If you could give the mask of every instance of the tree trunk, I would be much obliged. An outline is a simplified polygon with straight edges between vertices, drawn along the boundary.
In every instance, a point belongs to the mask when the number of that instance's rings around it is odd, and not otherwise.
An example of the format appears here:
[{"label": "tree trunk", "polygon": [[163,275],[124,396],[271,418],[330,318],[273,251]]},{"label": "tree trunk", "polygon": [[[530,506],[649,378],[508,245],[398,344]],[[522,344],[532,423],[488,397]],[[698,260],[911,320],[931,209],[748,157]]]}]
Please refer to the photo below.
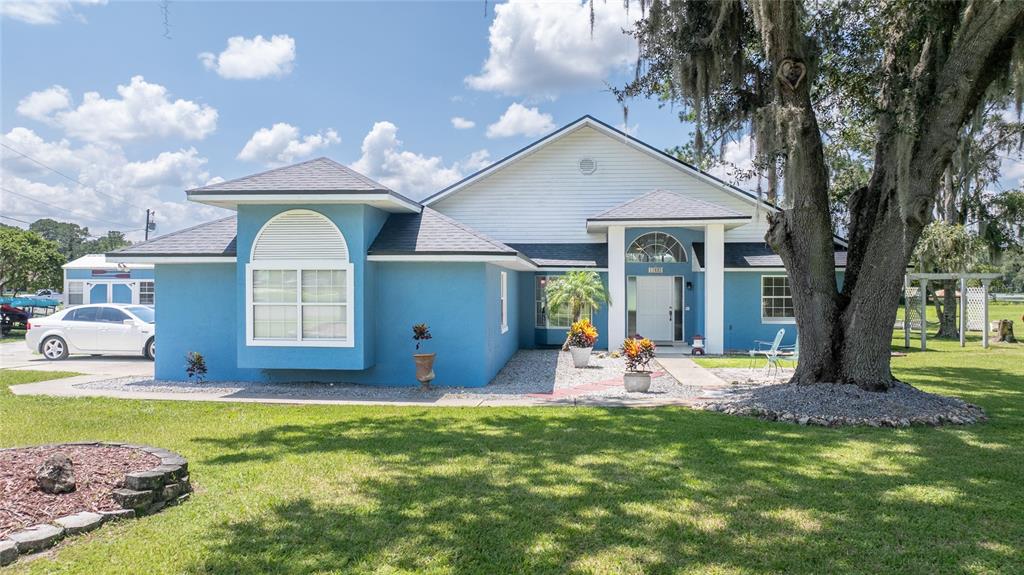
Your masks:
[{"label": "tree trunk", "polygon": [[1013,320],[999,320],[997,331],[998,333],[996,342],[1016,343],[1013,330]]},{"label": "tree trunk", "polygon": [[936,297],[936,307],[938,312],[939,324],[939,329],[935,336],[937,338],[959,339],[959,327],[957,319],[958,301],[956,294],[958,283],[956,280],[944,280],[941,282],[943,291],[942,304],[937,303],[939,298]]}]

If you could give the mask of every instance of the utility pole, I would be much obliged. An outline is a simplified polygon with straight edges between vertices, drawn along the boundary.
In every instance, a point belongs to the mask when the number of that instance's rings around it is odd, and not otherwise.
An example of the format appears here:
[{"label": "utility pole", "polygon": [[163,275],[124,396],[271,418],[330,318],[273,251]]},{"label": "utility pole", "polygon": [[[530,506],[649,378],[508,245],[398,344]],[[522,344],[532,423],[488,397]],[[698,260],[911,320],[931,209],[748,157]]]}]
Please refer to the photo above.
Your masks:
[{"label": "utility pole", "polygon": [[155,230],[156,225],[155,221],[151,221],[151,215],[155,217],[155,211],[148,209],[146,211],[145,240],[148,241],[149,237],[150,230]]}]

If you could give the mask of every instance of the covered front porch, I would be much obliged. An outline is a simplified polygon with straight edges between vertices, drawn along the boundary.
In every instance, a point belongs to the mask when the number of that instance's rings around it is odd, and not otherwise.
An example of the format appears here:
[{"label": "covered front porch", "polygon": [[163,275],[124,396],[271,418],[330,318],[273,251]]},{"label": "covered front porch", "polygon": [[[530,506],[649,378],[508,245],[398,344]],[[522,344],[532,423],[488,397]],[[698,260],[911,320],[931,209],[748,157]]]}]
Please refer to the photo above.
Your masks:
[{"label": "covered front porch", "polygon": [[[721,354],[725,349],[725,235],[727,230],[750,223],[751,217],[723,207],[669,192],[657,191],[587,219],[588,233],[606,233],[608,254],[608,334],[610,342],[620,342],[628,336],[640,335],[654,340],[665,353],[688,352],[695,335],[703,336],[706,353]],[[701,262],[694,250],[695,244],[701,247]]]}]

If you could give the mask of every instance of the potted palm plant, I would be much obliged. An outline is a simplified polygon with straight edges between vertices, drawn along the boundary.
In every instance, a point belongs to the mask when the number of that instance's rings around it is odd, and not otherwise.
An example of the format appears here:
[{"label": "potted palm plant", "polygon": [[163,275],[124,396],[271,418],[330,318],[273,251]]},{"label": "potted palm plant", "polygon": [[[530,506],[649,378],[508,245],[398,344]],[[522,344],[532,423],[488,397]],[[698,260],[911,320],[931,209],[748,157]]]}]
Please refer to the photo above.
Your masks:
[{"label": "potted palm plant", "polygon": [[[609,303],[610,299],[598,273],[591,271],[571,271],[555,278],[549,283],[545,291],[548,307],[551,312],[557,312],[567,307],[570,312],[572,323],[578,322],[586,308],[595,311],[601,303]],[[570,347],[568,334],[562,347],[562,351],[568,351]]]},{"label": "potted palm plant", "polygon": [[[436,353],[413,353],[413,356],[416,368],[416,378],[420,383],[422,389],[426,390],[430,388],[430,382],[436,378],[433,368]],[[432,335],[427,324],[422,323],[413,325],[413,338],[416,343],[415,348],[417,352],[419,351],[423,342],[432,339]]]},{"label": "potted palm plant", "polygon": [[582,319],[573,323],[569,331],[567,339],[575,368],[584,368],[588,366],[593,348],[598,336],[598,332],[588,319]]},{"label": "potted palm plant", "polygon": [[654,359],[656,346],[652,341],[646,338],[627,338],[622,344],[622,351],[626,364],[626,372],[624,376],[624,386],[627,392],[648,392],[651,383],[650,361]]}]

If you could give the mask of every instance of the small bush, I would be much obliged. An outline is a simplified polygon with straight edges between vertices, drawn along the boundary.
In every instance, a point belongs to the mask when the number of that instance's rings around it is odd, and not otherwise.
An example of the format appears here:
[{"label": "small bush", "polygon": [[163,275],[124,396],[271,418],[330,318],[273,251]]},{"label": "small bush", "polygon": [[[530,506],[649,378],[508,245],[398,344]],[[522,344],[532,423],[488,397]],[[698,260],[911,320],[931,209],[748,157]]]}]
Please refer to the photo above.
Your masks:
[{"label": "small bush", "polygon": [[646,338],[640,339],[632,338],[628,338],[623,342],[621,350],[625,358],[627,370],[632,372],[643,371],[650,371],[649,366],[650,361],[654,359],[656,347],[652,341]]},{"label": "small bush", "polygon": [[423,323],[413,325],[413,338],[416,342],[415,349],[420,350],[421,342],[432,339],[432,335],[427,324]]},{"label": "small bush", "polygon": [[582,319],[573,323],[568,333],[568,342],[570,347],[586,348],[593,347],[598,337],[598,332],[595,326],[587,319]]},{"label": "small bush", "polygon": [[186,373],[190,381],[194,381],[201,384],[205,381],[207,370],[205,359],[199,352],[191,351],[186,354]]}]

